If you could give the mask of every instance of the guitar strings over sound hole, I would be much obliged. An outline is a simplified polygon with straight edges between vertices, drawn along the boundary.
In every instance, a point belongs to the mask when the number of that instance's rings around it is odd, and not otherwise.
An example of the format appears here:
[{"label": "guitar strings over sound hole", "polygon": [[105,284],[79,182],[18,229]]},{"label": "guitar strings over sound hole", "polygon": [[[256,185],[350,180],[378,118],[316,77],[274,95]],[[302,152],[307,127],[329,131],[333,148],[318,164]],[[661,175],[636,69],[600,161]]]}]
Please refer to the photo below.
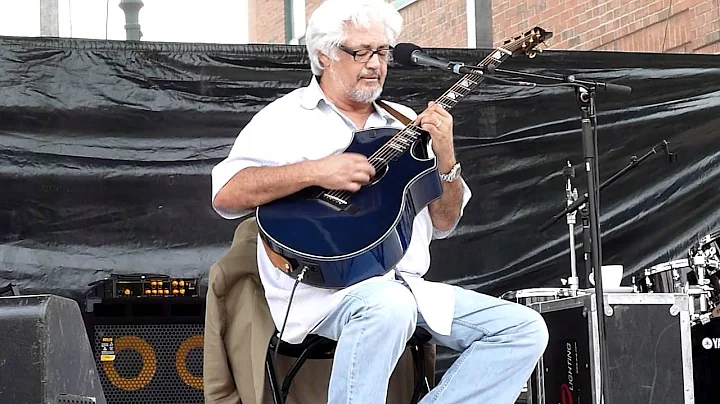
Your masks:
[{"label": "guitar strings over sound hole", "polygon": [[370,178],[370,182],[365,186],[369,186],[374,184],[381,180],[387,173],[389,168],[387,160],[380,158],[370,158],[369,161],[374,168],[376,172],[374,176]]},{"label": "guitar strings over sound hole", "polygon": [[[341,208],[348,205],[348,199],[352,194],[352,192],[346,191],[332,190],[321,193],[320,198],[324,201]],[[372,157],[368,160],[375,170],[375,175],[371,177],[369,183],[363,186],[370,186],[375,184],[381,180],[387,173],[389,168],[387,160],[383,158],[374,158]]]}]

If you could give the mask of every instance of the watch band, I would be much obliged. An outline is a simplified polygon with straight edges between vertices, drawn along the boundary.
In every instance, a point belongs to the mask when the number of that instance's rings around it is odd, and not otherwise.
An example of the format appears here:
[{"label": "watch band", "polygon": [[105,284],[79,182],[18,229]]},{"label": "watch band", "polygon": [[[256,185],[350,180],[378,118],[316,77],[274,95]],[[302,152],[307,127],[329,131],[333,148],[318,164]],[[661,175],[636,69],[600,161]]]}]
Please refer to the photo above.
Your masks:
[{"label": "watch band", "polygon": [[451,169],[447,174],[444,174],[440,173],[439,176],[442,181],[447,182],[453,182],[459,178],[461,170],[461,166],[459,162],[457,162]]}]

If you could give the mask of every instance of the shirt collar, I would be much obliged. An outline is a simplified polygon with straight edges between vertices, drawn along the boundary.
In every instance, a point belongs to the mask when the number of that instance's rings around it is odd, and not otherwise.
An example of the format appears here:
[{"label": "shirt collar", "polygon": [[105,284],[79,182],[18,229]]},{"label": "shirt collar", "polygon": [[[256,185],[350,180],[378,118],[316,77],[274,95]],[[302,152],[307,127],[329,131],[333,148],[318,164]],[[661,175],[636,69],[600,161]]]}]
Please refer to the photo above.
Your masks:
[{"label": "shirt collar", "polygon": [[[317,78],[314,74],[309,84],[304,90],[301,102],[302,107],[309,110],[317,107],[320,101],[324,101],[328,106],[330,104],[318,83]],[[372,103],[375,110],[381,117],[385,119],[388,124],[392,123],[394,121],[398,121],[388,111],[381,107],[375,102]]]}]

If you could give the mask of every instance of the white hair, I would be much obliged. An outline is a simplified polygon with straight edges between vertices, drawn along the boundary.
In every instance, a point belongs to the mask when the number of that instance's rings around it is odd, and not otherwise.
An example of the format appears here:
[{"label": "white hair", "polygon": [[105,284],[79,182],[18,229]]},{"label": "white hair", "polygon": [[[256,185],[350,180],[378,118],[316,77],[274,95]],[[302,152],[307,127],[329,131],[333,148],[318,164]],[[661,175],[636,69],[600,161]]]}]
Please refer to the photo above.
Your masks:
[{"label": "white hair", "polygon": [[337,45],[341,44],[346,38],[346,28],[349,22],[356,27],[368,28],[373,22],[380,23],[386,27],[386,33],[388,42],[391,46],[395,45],[402,29],[403,19],[393,5],[384,0],[326,0],[315,10],[309,19],[305,37],[306,45],[313,75],[321,76],[324,71],[319,59],[320,52],[337,61]]}]

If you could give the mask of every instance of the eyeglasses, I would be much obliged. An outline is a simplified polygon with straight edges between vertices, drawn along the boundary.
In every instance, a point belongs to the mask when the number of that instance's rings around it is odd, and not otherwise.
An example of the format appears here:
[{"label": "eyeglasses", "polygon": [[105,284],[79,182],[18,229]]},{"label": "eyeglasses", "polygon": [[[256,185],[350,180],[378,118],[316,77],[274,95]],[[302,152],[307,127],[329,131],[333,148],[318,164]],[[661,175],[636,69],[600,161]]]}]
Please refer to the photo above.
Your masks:
[{"label": "eyeglasses", "polygon": [[367,63],[376,53],[381,61],[392,61],[392,47],[388,47],[380,48],[376,50],[366,49],[353,50],[341,44],[338,44],[337,47],[346,53],[352,56],[356,62]]}]

